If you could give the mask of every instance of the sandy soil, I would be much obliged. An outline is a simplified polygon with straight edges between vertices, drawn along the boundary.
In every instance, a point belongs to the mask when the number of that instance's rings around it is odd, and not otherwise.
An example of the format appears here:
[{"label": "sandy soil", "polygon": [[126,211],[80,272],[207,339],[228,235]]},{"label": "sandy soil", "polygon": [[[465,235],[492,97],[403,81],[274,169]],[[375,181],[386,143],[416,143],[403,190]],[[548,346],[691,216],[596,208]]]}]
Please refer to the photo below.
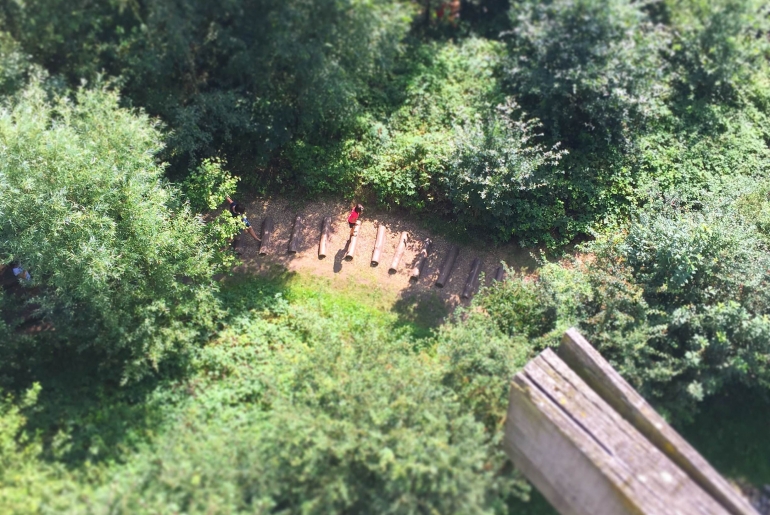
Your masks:
[{"label": "sandy soil", "polygon": [[[401,298],[439,297],[449,310],[458,304],[470,302],[460,298],[474,258],[480,258],[486,283],[491,282],[497,267],[503,262],[516,270],[522,267],[535,268],[529,249],[522,249],[512,244],[500,247],[476,248],[462,246],[448,283],[442,289],[435,286],[440,267],[452,243],[428,231],[415,222],[398,218],[390,213],[369,209],[364,210],[354,258],[351,262],[344,259],[350,229],[346,221],[350,208],[349,203],[326,200],[298,203],[282,198],[245,202],[248,218],[259,236],[265,217],[273,218],[274,230],[265,256],[259,256],[259,243],[244,233],[237,238],[236,248],[243,260],[236,272],[267,273],[279,265],[290,271],[326,277],[334,284],[355,283],[368,288],[387,289]],[[410,274],[427,237],[434,243],[418,281],[410,280]],[[327,247],[327,258],[318,258],[318,249],[322,223],[325,216],[332,217],[332,229]],[[373,267],[371,260],[377,229],[381,223],[386,227],[385,243],[379,265]],[[407,248],[395,273],[389,271],[401,231],[408,232]],[[290,255],[288,248],[296,215],[303,217],[298,233],[299,239],[298,252]]]}]

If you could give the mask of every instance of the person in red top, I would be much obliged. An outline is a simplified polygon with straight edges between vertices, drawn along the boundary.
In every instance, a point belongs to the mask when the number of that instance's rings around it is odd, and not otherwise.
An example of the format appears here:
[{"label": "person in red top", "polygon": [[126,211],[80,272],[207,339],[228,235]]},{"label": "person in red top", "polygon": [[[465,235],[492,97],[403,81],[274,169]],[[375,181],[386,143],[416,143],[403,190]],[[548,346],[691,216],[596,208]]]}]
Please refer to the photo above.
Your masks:
[{"label": "person in red top", "polygon": [[350,228],[350,234],[349,238],[353,236],[356,224],[359,218],[359,217],[363,210],[363,206],[361,204],[357,204],[351,211],[347,221],[348,221]]}]

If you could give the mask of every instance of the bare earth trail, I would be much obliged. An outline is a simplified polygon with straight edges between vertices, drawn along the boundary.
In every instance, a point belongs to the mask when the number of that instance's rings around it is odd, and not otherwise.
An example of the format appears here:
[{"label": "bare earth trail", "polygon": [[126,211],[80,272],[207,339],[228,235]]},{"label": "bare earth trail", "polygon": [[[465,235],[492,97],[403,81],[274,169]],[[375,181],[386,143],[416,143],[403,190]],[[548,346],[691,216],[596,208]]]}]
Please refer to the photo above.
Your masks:
[{"label": "bare earth trail", "polygon": [[[237,249],[243,262],[234,271],[241,273],[273,274],[284,269],[299,274],[310,274],[327,282],[335,289],[353,290],[364,296],[374,295],[404,309],[450,312],[456,305],[469,303],[461,295],[474,257],[481,258],[485,284],[491,283],[496,269],[502,261],[513,269],[535,268],[536,264],[530,255],[531,250],[521,248],[513,244],[497,247],[478,248],[462,245],[449,281],[442,289],[435,286],[440,267],[451,245],[446,238],[433,234],[413,221],[405,220],[391,213],[365,208],[353,261],[343,260],[350,229],[346,221],[350,208],[347,202],[326,200],[298,202],[280,198],[244,202],[249,219],[258,235],[263,221],[268,216],[274,220],[274,230],[267,255],[259,256],[259,244],[246,234],[238,236]],[[418,281],[411,280],[409,275],[426,238],[431,238],[434,244]],[[322,222],[325,216],[332,217],[332,226],[327,248],[327,257],[319,260],[318,247]],[[386,237],[379,266],[370,265],[378,224],[386,226]],[[388,271],[402,230],[409,233],[406,250],[395,274]],[[288,254],[288,247],[296,215],[301,215],[303,219],[298,250],[295,254]]]}]

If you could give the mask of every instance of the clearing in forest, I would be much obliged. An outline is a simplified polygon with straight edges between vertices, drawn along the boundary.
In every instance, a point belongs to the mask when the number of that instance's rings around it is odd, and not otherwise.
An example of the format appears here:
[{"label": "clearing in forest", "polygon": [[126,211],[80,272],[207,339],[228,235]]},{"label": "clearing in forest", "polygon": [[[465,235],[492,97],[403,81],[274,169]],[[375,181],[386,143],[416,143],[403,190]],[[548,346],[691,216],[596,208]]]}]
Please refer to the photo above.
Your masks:
[{"label": "clearing in forest", "polygon": [[[346,220],[350,209],[348,202],[328,200],[297,202],[283,198],[246,201],[248,217],[258,234],[264,217],[271,217],[275,224],[267,255],[258,255],[259,244],[243,233],[238,237],[236,247],[243,261],[234,272],[274,275],[286,272],[312,276],[333,288],[348,291],[361,297],[364,303],[367,298],[380,304],[389,303],[393,309],[412,312],[418,317],[441,318],[459,304],[466,304],[470,301],[460,298],[474,258],[481,258],[482,285],[490,283],[498,266],[503,262],[513,269],[534,268],[537,262],[530,256],[531,251],[512,244],[496,247],[489,245],[483,248],[460,244],[460,252],[449,280],[442,289],[435,286],[440,267],[452,243],[444,237],[433,233],[415,221],[410,221],[396,214],[365,207],[354,258],[351,262],[344,259],[349,230]],[[434,243],[418,281],[410,280],[410,273],[427,237]],[[318,259],[318,247],[323,217],[332,217],[332,225],[325,259]],[[379,266],[371,266],[371,259],[379,223],[386,227],[385,242]],[[395,273],[388,271],[402,230],[410,233],[405,252]],[[296,215],[301,215],[303,219],[298,250],[294,255],[287,252]],[[439,320],[423,320],[433,325]]]}]

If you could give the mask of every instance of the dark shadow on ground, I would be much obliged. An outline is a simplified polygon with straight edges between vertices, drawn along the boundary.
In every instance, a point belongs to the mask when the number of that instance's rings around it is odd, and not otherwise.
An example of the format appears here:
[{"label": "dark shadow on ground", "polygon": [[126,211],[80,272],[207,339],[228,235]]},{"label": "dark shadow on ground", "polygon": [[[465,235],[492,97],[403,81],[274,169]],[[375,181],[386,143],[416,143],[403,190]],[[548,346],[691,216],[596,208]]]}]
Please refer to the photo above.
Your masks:
[{"label": "dark shadow on ground", "polygon": [[70,467],[77,467],[86,461],[119,460],[129,451],[150,437],[161,422],[164,404],[153,398],[154,392],[168,388],[185,375],[188,363],[186,355],[161,363],[157,374],[127,385],[121,385],[121,367],[107,365],[104,356],[92,351],[79,352],[71,347],[54,349],[45,343],[29,346],[26,352],[13,356],[23,365],[12,371],[13,376],[5,374],[6,367],[0,369],[6,391],[18,399],[36,382],[41,387],[36,402],[23,408],[26,424],[22,431],[29,437],[37,435],[42,439],[43,446],[42,459],[59,461]]},{"label": "dark shadow on ground", "polygon": [[392,311],[399,316],[395,327],[411,327],[414,338],[423,338],[431,336],[434,330],[441,325],[450,311],[450,307],[443,301],[437,293],[432,291],[422,292],[418,291],[412,292],[406,291],[393,306]]},{"label": "dark shadow on ground", "polygon": [[[72,346],[58,346],[42,340],[28,340],[25,345],[16,347],[0,346],[5,356],[0,362],[0,387],[18,399],[37,382],[41,387],[36,403],[22,409],[27,421],[23,430],[28,436],[40,435],[43,443],[42,459],[59,461],[70,467],[78,467],[86,462],[119,461],[139,445],[150,441],[164,423],[172,405],[182,401],[190,394],[188,380],[192,373],[192,355],[197,347],[192,345],[159,363],[157,372],[139,381],[121,384],[122,366],[120,360],[108,361],[106,357],[92,350],[79,351]],[[283,301],[286,283],[294,274],[277,265],[259,275],[237,274],[221,279],[218,295],[223,311],[220,323],[225,324],[237,317],[253,312],[267,311]]]},{"label": "dark shadow on ground", "polygon": [[693,445],[721,474],[740,483],[747,482],[755,486],[770,484],[770,396],[758,389],[732,388],[704,402],[699,413],[692,422],[677,428],[685,439]]},{"label": "dark shadow on ground", "polygon": [[528,502],[517,500],[511,501],[508,505],[509,509],[509,513],[513,513],[517,515],[558,515],[558,513],[538,491],[533,486],[530,498]]},{"label": "dark shadow on ground", "polygon": [[342,265],[347,249],[347,245],[346,247],[337,251],[334,257],[333,271],[335,274],[340,272],[342,269]]},{"label": "dark shadow on ground", "polygon": [[296,272],[287,271],[282,265],[273,264],[262,269],[259,274],[241,273],[235,273],[220,282],[220,289],[217,295],[225,312],[222,323],[226,324],[234,318],[246,314],[251,311],[269,311],[284,299],[288,281],[295,276]]}]

